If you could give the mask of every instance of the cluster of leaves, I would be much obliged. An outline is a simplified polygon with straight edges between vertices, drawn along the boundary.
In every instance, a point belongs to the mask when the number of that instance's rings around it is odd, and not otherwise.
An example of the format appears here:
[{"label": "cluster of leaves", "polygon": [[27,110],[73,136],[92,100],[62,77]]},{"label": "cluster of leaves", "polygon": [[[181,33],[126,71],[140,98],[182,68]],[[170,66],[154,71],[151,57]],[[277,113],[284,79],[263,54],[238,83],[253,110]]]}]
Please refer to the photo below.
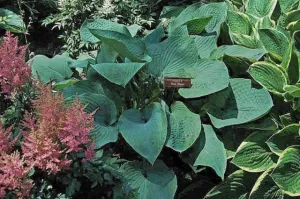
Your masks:
[{"label": "cluster of leaves", "polygon": [[[92,45],[81,40],[80,37],[80,27],[86,18],[103,18],[112,20],[131,25],[131,24],[135,24],[148,27],[151,27],[154,20],[152,16],[156,4],[152,0],[140,1],[136,0],[132,1],[116,0],[59,0],[58,12],[47,17],[43,22],[44,25],[52,25],[52,29],[59,28],[63,33],[57,37],[65,43],[62,49],[66,51],[71,57],[77,57],[81,53],[87,50],[95,49],[99,47],[98,45]],[[134,25],[132,29],[139,29],[142,27]]]}]

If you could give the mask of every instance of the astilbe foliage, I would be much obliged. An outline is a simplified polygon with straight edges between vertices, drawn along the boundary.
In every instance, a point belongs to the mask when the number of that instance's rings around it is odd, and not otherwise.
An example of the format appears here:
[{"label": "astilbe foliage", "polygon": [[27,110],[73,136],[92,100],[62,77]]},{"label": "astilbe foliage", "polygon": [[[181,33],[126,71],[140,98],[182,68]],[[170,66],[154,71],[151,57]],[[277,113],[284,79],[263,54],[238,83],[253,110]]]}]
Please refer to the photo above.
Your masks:
[{"label": "astilbe foliage", "polygon": [[[32,122],[27,122],[27,127],[30,127],[28,132],[23,132],[24,140],[22,144],[22,149],[24,156],[28,161],[33,162],[33,165],[43,170],[54,174],[64,169],[68,169],[71,163],[67,156],[72,152],[83,152],[89,156],[85,159],[90,159],[94,156],[90,153],[85,151],[93,151],[90,147],[86,148],[87,145],[93,146],[89,137],[89,133],[93,128],[93,115],[85,113],[82,105],[79,100],[76,100],[68,106],[64,103],[63,95],[53,93],[50,86],[39,85],[39,97],[33,102],[37,117],[37,121],[33,126]],[[26,121],[32,121],[32,119],[27,115]]]},{"label": "astilbe foliage", "polygon": [[12,192],[18,197],[16,198],[23,198],[28,197],[33,186],[33,182],[28,177],[28,175],[30,171],[31,166],[26,164],[23,157],[20,157],[20,153],[16,151],[10,154],[6,153],[3,151],[1,152],[0,153],[0,198],[4,198],[5,195],[7,191]]},{"label": "astilbe foliage", "polygon": [[0,46],[0,82],[1,90],[0,92],[5,93],[9,95],[14,91],[20,89],[22,85],[23,85],[30,79],[31,75],[31,71],[25,60],[25,57],[27,46],[19,46],[17,38],[12,36],[11,32],[7,32],[3,42]]}]

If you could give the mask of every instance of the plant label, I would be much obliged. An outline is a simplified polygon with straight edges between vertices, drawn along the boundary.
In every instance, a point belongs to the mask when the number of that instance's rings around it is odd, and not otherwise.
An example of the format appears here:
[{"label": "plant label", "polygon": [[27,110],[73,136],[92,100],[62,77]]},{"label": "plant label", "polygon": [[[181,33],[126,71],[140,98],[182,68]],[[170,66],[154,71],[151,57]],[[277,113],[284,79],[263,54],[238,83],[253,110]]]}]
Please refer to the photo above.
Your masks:
[{"label": "plant label", "polygon": [[164,85],[165,89],[166,87],[183,88],[190,88],[192,84],[191,83],[191,79],[189,78],[164,78]]}]

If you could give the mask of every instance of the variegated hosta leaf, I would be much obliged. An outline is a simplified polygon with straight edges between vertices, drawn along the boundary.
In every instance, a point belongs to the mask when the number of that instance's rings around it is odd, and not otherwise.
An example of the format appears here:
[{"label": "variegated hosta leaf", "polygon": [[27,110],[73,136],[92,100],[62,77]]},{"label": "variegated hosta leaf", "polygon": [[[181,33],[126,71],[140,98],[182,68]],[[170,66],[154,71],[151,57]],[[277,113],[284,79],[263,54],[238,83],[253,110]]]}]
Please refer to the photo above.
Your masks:
[{"label": "variegated hosta leaf", "polygon": [[219,176],[223,179],[224,179],[224,175],[226,168],[226,164],[227,160],[226,155],[226,151],[223,144],[217,137],[212,126],[208,125],[203,125],[203,130],[199,137],[191,148],[184,153],[182,155],[183,160],[193,166],[197,166],[201,165],[204,166],[208,166],[214,169],[218,176]]},{"label": "variegated hosta leaf", "polygon": [[273,153],[279,155],[289,146],[296,145],[300,145],[299,134],[300,125],[296,124],[292,124],[292,125],[287,126],[283,129],[279,131],[268,139],[267,142],[268,145]]},{"label": "variegated hosta leaf", "polygon": [[230,80],[230,86],[226,89],[215,94],[209,95],[209,102],[201,108],[206,111],[210,118],[212,123],[215,127],[220,128],[227,126],[241,124],[249,122],[259,118],[265,115],[271,108],[273,104],[270,94],[264,89],[257,89],[252,87],[250,79],[235,78]]},{"label": "variegated hosta leaf", "polygon": [[167,119],[165,110],[160,103],[154,103],[149,106],[142,112],[138,110],[134,109],[127,110],[123,112],[119,120],[118,127],[119,125],[119,130],[126,141],[135,151],[145,158],[152,164],[153,164],[160,153],[165,143],[167,136]]},{"label": "variegated hosta leaf", "polygon": [[250,66],[249,72],[250,74],[254,79],[255,80],[269,91],[273,93],[284,93],[284,89],[283,89],[287,84],[287,80],[284,73],[275,65],[271,63],[265,62],[256,62]]},{"label": "variegated hosta leaf", "polygon": [[270,176],[270,175],[273,170],[274,169],[270,169],[266,171],[257,179],[257,180],[254,185],[250,194],[250,199],[285,199],[283,191],[278,187]]},{"label": "variegated hosta leaf", "polygon": [[179,89],[179,94],[185,98],[195,98],[205,96],[227,88],[229,84],[229,76],[228,71],[226,66],[223,62],[219,61],[212,60],[206,59],[202,59],[198,61],[198,64],[193,67],[188,67],[190,68],[183,69],[178,73],[180,77],[186,77],[191,78],[192,84],[192,88],[183,88]]},{"label": "variegated hosta leaf", "polygon": [[299,3],[299,0],[278,0],[281,10],[283,13],[287,13],[289,11],[295,6]]},{"label": "variegated hosta leaf", "polygon": [[191,112],[183,103],[178,101],[173,104],[172,103],[169,123],[170,127],[170,135],[167,142],[166,146],[167,146],[178,152],[182,152],[188,149],[196,141],[200,134],[201,130],[201,123],[200,116],[197,114]]},{"label": "variegated hosta leaf", "polygon": [[267,144],[265,143],[268,138],[273,134],[273,131],[260,131],[253,133],[247,138],[243,141],[237,150],[236,154],[231,162],[240,168],[246,171],[251,172],[261,172],[266,170],[270,168],[275,165],[277,160],[277,156],[271,152]]},{"label": "variegated hosta leaf", "polygon": [[247,35],[250,35],[252,31],[252,26],[249,19],[247,15],[241,12],[238,12],[228,11],[227,16],[227,23],[229,27],[231,33],[235,33]]},{"label": "variegated hosta leaf", "polygon": [[272,173],[271,176],[272,178],[278,186],[282,189],[284,193],[290,196],[300,196],[300,158],[299,160],[300,154],[300,147],[299,145],[297,146],[293,146],[286,149],[280,154],[280,157],[276,167]]},{"label": "variegated hosta leaf", "polygon": [[0,28],[3,29],[7,30],[14,33],[25,33],[26,31],[25,23],[24,22],[21,15],[18,15],[10,10],[2,8],[0,8],[0,15],[1,19],[0,24]]},{"label": "variegated hosta leaf", "polygon": [[248,173],[244,171],[240,170],[238,170],[233,173],[226,178],[225,181],[222,182],[211,190],[207,194],[204,199],[231,199],[243,197],[249,193],[250,193],[251,189],[253,186],[256,180],[257,175],[256,174]]},{"label": "variegated hosta leaf", "polygon": [[[173,199],[177,188],[177,179],[175,173],[171,170],[161,161],[156,161],[154,165],[152,166],[148,164],[143,164],[140,162],[135,161],[133,162],[128,162],[121,166],[121,170],[125,180],[124,185],[129,187],[132,191],[137,192],[136,199]],[[125,188],[128,189],[128,187]]]},{"label": "variegated hosta leaf", "polygon": [[271,16],[274,10],[277,3],[277,0],[247,0],[246,3],[247,1],[245,8],[246,8],[246,12],[259,18],[266,16]]},{"label": "variegated hosta leaf", "polygon": [[260,39],[268,53],[269,53],[273,56],[281,62],[288,48],[289,44],[288,38],[281,32],[275,29],[259,29],[258,32]]}]

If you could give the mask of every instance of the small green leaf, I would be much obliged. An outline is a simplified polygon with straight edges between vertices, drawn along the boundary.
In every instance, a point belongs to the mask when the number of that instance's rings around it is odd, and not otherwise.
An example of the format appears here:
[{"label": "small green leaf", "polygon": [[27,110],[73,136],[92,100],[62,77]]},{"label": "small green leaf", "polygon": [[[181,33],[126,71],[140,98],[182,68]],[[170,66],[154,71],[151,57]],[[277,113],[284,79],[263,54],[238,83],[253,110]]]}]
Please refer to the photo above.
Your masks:
[{"label": "small green leaf", "polygon": [[300,196],[300,158],[299,160],[300,154],[300,146],[293,146],[284,150],[280,156],[279,160],[276,167],[272,173],[271,176],[272,178],[278,186],[282,189],[284,193],[290,196]]},{"label": "small green leaf", "polygon": [[271,152],[267,144],[265,143],[269,137],[273,134],[273,131],[259,131],[254,133],[253,133],[243,141],[237,150],[236,154],[231,162],[240,168],[246,171],[251,172],[261,172],[266,170],[270,168],[275,165],[277,160],[277,156]]},{"label": "small green leaf", "polygon": [[250,74],[254,79],[255,80],[269,91],[275,93],[284,93],[283,87],[287,85],[287,80],[283,72],[275,65],[270,63],[264,62],[256,62],[250,66],[249,72]]},{"label": "small green leaf", "polygon": [[184,160],[193,166],[200,166],[198,165],[206,166],[210,167],[214,169],[218,176],[224,179],[224,176],[226,168],[227,159],[226,155],[226,151],[223,144],[217,137],[212,126],[208,125],[203,125],[203,130],[199,137],[190,150],[189,150],[182,154]]},{"label": "small green leaf", "polygon": [[102,63],[104,64],[100,64],[92,65],[92,66],[97,72],[111,82],[118,85],[125,87],[126,85],[134,76],[145,64],[143,63]]},{"label": "small green leaf", "polygon": [[192,113],[182,102],[176,102],[171,106],[170,121],[170,135],[167,142],[166,146],[167,146],[178,152],[182,152],[186,150],[193,145],[193,144],[199,136],[201,131],[201,123],[200,116],[197,114]]},{"label": "small green leaf", "polygon": [[292,125],[286,126],[285,128],[279,131],[268,139],[267,143],[273,153],[279,155],[289,146],[296,145],[300,145],[300,142],[298,138],[299,136],[299,131],[300,127],[298,124],[294,124]]},{"label": "small green leaf", "polygon": [[123,112],[119,120],[118,127],[119,125],[119,130],[126,141],[135,151],[145,158],[152,164],[153,164],[160,153],[165,143],[167,135],[167,119],[165,111],[160,103],[153,103],[142,112],[134,109],[127,110]]}]

